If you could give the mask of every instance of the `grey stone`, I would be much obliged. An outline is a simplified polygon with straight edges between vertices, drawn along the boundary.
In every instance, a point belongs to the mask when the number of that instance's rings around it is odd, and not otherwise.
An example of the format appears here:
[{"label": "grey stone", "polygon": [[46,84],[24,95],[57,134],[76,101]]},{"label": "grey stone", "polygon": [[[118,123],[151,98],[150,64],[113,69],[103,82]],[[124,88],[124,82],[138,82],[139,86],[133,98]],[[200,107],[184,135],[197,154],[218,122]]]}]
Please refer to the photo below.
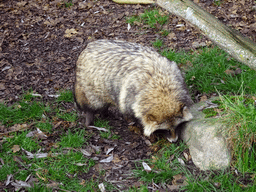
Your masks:
[{"label": "grey stone", "polygon": [[194,117],[194,119],[182,125],[181,132],[181,139],[186,142],[189,147],[190,153],[193,161],[196,166],[202,170],[213,170],[224,169],[229,167],[231,159],[230,151],[229,151],[226,140],[221,132],[226,126],[217,118],[205,118],[205,114],[199,110],[206,106],[211,106],[209,99],[208,101],[202,102],[196,104],[191,107],[191,112]]}]

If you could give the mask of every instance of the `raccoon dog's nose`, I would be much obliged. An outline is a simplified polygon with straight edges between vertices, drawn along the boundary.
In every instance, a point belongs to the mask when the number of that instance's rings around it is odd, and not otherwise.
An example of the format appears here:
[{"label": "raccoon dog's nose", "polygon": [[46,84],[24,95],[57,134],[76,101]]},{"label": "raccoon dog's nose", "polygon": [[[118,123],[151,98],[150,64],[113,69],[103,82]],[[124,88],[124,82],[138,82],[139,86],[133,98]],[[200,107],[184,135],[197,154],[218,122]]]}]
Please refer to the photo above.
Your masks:
[{"label": "raccoon dog's nose", "polygon": [[167,139],[168,141],[173,143],[177,141],[178,140],[178,136],[175,131],[175,129],[171,129],[169,132],[171,133],[168,135],[167,134]]}]

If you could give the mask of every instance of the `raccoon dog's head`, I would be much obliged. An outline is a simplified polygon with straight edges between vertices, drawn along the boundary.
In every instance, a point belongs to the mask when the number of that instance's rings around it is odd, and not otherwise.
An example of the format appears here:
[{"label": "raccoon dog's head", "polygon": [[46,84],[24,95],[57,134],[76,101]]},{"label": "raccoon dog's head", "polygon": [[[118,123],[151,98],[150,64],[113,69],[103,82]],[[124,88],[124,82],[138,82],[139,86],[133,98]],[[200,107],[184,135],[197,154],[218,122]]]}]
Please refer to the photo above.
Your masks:
[{"label": "raccoon dog's head", "polygon": [[178,135],[176,135],[175,130],[177,126],[183,122],[191,120],[193,117],[191,113],[189,111],[188,107],[183,105],[182,103],[176,102],[178,103],[173,103],[167,106],[159,105],[155,105],[148,111],[144,117],[143,116],[142,122],[144,126],[144,135],[146,136],[150,136],[154,131],[159,130],[169,130],[169,134],[167,135],[167,139],[171,142],[176,142],[178,138]]}]

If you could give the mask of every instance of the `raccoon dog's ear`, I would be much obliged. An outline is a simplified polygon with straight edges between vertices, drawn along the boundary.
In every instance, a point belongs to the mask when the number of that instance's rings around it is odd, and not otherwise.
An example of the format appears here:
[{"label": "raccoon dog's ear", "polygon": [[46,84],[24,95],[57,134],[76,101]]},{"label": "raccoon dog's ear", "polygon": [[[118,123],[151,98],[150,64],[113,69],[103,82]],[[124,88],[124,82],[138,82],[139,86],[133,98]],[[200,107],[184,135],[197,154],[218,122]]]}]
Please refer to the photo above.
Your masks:
[{"label": "raccoon dog's ear", "polygon": [[183,119],[186,121],[188,121],[192,119],[193,117],[193,116],[190,112],[188,107],[186,106],[185,105],[182,112],[183,114]]},{"label": "raccoon dog's ear", "polygon": [[147,120],[150,121],[156,121],[156,117],[154,115],[150,114],[148,115],[147,116]]}]

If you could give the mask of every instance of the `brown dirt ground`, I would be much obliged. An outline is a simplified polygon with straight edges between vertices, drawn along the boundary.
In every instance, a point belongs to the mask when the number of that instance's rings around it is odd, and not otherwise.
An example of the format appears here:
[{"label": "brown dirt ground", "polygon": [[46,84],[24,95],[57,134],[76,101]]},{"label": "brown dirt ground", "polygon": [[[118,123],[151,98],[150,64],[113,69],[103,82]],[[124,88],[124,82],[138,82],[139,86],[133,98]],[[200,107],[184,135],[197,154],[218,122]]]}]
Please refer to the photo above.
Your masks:
[{"label": "brown dirt ground", "polygon": [[[200,43],[211,44],[210,40],[184,20],[173,15],[169,15],[169,21],[162,27],[158,25],[153,29],[140,23],[132,27],[128,32],[127,28],[126,17],[143,13],[145,9],[152,9],[155,5],[121,5],[108,0],[88,1],[84,2],[77,0],[73,0],[73,6],[66,8],[63,0],[32,0],[26,1],[10,0],[1,0],[0,5],[0,100],[15,101],[19,95],[30,89],[42,95],[48,100],[48,94],[53,94],[62,89],[72,89],[75,77],[74,71],[76,61],[78,56],[88,43],[97,39],[117,39],[140,43],[145,45],[152,46],[151,42],[157,39],[163,39],[166,48],[190,50],[195,49],[195,45]],[[101,139],[95,130],[90,130],[93,134],[89,144],[101,146],[102,150],[114,147],[114,162],[104,167],[106,174],[102,179],[111,182],[115,185],[126,186],[140,185],[137,180],[129,176],[136,160],[149,158],[151,152],[160,149],[147,146],[148,141],[140,134],[130,132],[127,124],[114,108],[108,119],[111,125],[115,128],[114,132],[123,139],[117,141]],[[196,3],[228,25],[255,41],[256,41],[256,13],[254,0],[223,0],[219,6],[212,0],[195,0]],[[80,179],[87,179],[91,177],[98,177],[98,171],[103,168],[101,163],[92,168],[88,174],[80,175]],[[173,35],[164,37],[158,32],[162,29],[170,31]],[[107,157],[103,154],[94,154],[99,160]],[[56,140],[58,133],[57,127],[55,134],[51,136],[52,140]],[[190,168],[194,164],[190,161],[186,163]],[[194,167],[193,172],[199,174],[199,170]],[[179,24],[185,24],[183,28],[176,27]],[[50,146],[47,142],[41,145]],[[168,14],[165,10],[161,9],[163,13]]]}]

